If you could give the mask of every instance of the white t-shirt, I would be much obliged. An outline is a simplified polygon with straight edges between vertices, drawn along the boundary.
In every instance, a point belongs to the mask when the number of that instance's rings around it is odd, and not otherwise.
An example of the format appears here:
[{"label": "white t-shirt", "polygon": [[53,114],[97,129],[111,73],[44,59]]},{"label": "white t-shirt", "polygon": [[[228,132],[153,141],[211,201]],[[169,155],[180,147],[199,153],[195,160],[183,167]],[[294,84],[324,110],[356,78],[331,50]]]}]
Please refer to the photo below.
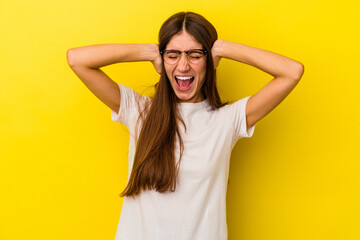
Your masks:
[{"label": "white t-shirt", "polygon": [[[213,111],[207,100],[197,103],[179,103],[178,107],[187,129],[185,133],[180,125],[184,147],[184,151],[180,164],[179,179],[175,192],[160,193],[155,190],[142,191],[135,199],[125,196],[116,235],[116,240],[227,240],[226,207],[226,195],[231,151],[237,140],[242,137],[252,137],[254,130],[255,124],[246,131],[245,107],[249,96],[234,103]],[[129,179],[134,160],[135,148],[134,129],[139,115],[136,100],[136,95],[145,101],[146,97],[140,95],[131,89],[118,83],[121,94],[121,104],[118,114],[111,110],[111,117],[113,121],[121,122],[127,126],[130,132],[129,153]],[[177,160],[179,156],[179,148],[177,146],[174,153]]]}]

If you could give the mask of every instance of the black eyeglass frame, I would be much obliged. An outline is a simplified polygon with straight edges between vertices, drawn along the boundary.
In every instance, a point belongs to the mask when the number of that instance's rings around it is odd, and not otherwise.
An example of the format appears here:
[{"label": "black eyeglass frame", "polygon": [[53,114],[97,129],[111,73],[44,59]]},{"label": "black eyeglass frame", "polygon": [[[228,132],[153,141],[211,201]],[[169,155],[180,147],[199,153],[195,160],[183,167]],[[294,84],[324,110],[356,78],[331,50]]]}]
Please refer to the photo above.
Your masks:
[{"label": "black eyeglass frame", "polygon": [[188,58],[188,53],[195,50],[200,51],[202,51],[204,55],[205,56],[208,52],[204,49],[194,49],[179,51],[181,50],[169,49],[166,50],[164,50],[159,53],[163,56],[164,53],[171,51],[179,53],[180,56],[182,52],[185,52],[186,54],[187,59],[191,62]]}]

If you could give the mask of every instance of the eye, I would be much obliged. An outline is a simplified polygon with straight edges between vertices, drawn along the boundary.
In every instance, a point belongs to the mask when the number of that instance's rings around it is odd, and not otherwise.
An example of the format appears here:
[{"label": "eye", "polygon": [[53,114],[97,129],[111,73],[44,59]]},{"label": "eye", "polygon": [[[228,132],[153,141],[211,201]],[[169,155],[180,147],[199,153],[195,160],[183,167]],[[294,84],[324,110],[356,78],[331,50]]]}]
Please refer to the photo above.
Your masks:
[{"label": "eye", "polygon": [[199,51],[190,51],[192,52],[188,52],[190,53],[188,54],[191,59],[198,59],[202,57],[203,56],[203,52]]},{"label": "eye", "polygon": [[171,59],[175,59],[179,57],[179,53],[175,51],[169,51],[167,52],[166,53],[166,57],[170,58]]}]

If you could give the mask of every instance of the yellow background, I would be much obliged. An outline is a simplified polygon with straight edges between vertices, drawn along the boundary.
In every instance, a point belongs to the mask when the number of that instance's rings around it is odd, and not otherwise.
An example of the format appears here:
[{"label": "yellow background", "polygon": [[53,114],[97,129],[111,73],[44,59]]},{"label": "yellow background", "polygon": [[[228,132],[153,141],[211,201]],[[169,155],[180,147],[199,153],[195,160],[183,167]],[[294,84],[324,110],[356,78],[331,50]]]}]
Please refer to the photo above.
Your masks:
[{"label": "yellow background", "polygon": [[[211,1],[207,0],[161,1],[100,1],[96,0],[52,1],[39,0],[27,1],[1,0],[0,5],[0,60],[1,64],[0,79],[0,240],[114,239],[123,200],[118,196],[125,187],[127,176],[128,133],[123,125],[111,121],[109,109],[93,95],[68,67],[65,53],[69,48],[102,43],[157,43],[157,35],[162,22],[173,13],[184,10],[198,12],[207,18],[217,29],[220,38],[276,52],[302,62],[305,66],[304,76],[292,93],[269,115],[257,123],[253,138],[241,139],[235,146],[231,160],[227,205],[229,240],[342,239],[351,240],[360,239],[360,228],[359,97],[359,10],[358,1],[301,0],[233,0]],[[271,76],[251,66],[229,60],[223,58],[218,69],[219,91],[225,100],[236,100],[255,93],[270,80]],[[112,79],[140,92],[144,92],[159,79],[150,62],[116,64],[102,68]]]}]

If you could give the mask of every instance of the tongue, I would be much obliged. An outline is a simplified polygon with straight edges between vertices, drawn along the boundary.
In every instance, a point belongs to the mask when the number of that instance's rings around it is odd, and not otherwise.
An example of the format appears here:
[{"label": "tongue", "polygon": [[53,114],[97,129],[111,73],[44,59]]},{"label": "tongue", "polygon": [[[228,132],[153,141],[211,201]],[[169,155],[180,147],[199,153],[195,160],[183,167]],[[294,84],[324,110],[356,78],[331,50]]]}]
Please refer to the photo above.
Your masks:
[{"label": "tongue", "polygon": [[180,80],[178,81],[180,89],[183,90],[185,90],[189,88],[191,81],[191,79],[187,80]]}]

